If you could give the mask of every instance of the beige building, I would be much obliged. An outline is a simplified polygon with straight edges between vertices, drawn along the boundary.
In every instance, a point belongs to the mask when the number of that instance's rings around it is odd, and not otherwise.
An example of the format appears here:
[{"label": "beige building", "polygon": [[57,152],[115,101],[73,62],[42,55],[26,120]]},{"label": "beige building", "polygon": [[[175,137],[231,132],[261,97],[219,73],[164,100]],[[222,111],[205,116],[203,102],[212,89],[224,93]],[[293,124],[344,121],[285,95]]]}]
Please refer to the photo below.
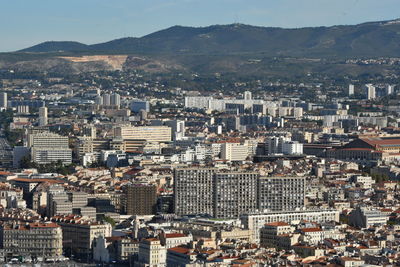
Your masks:
[{"label": "beige building", "polygon": [[67,136],[62,136],[54,133],[46,132],[40,132],[42,133],[37,133],[29,134],[28,137],[28,147],[30,148],[34,147],[51,148],[61,148],[59,147],[68,148],[69,146],[69,140]]},{"label": "beige building", "polygon": [[220,224],[211,222],[203,221],[195,221],[191,222],[178,222],[173,224],[173,228],[188,235],[192,235],[194,240],[202,240],[202,242],[208,242],[211,244],[213,244],[212,247],[219,242],[229,239],[241,240],[247,242],[252,242],[252,233],[250,230],[228,225],[222,223]]},{"label": "beige building", "polygon": [[163,267],[166,266],[166,251],[167,253],[165,246],[162,246],[160,240],[156,238],[149,238],[141,241],[139,244],[138,262],[134,265],[137,266],[159,267]]},{"label": "beige building", "polygon": [[188,235],[180,233],[164,233],[164,232],[159,235],[160,240],[162,245],[166,247],[166,249],[167,249],[181,245],[190,243],[193,239],[192,235]]},{"label": "beige building", "polygon": [[88,153],[99,152],[103,150],[107,150],[110,149],[110,143],[111,139],[103,138],[82,137],[78,137],[77,142],[76,140],[75,151],[76,153],[81,160],[85,153]]},{"label": "beige building", "polygon": [[120,137],[124,139],[134,139],[145,140],[149,142],[167,142],[171,141],[171,128],[166,126],[121,126],[114,129],[114,137]]},{"label": "beige building", "polygon": [[3,248],[6,254],[11,254],[11,257],[28,255],[33,256],[37,256],[54,257],[61,256],[63,247],[62,230],[60,226],[55,223],[49,223],[6,223],[1,226],[0,231],[1,238],[3,242]]},{"label": "beige building", "polygon": [[146,140],[130,139],[124,139],[117,137],[119,138],[114,138],[110,143],[110,149],[115,150],[130,151],[128,152],[142,151],[146,144]]},{"label": "beige building", "polygon": [[249,155],[249,148],[247,144],[242,145],[238,143],[223,143],[221,147],[221,159],[229,161],[242,161],[246,160]]},{"label": "beige building", "polygon": [[72,151],[69,147],[69,141],[68,137],[52,133],[47,132],[28,134],[28,141],[27,145],[31,150],[31,159],[35,162],[41,164],[47,164],[61,160],[65,164],[70,164],[72,161]]},{"label": "beige building", "polygon": [[272,222],[274,223],[269,223],[264,226],[260,231],[260,243],[262,247],[268,248],[285,249],[289,249],[293,245],[298,242],[299,234],[295,235],[291,234],[294,232],[295,228],[285,222]]},{"label": "beige building", "polygon": [[338,230],[334,229],[326,229],[316,228],[312,227],[314,228],[303,228],[299,231],[301,235],[300,239],[303,243],[307,243],[309,245],[316,245],[323,242],[324,239],[327,239],[340,240],[345,238],[345,234],[340,233]]},{"label": "beige building", "polygon": [[312,221],[318,223],[330,221],[334,221],[339,222],[339,211],[334,209],[326,210],[317,209],[315,210],[297,210],[279,211],[262,213],[246,214],[241,216],[241,222],[246,229],[252,230],[252,237],[255,242],[260,242],[260,229],[264,227],[266,223],[277,222],[297,223],[302,220]]},{"label": "beige building", "polygon": [[63,240],[66,244],[66,249],[72,250],[72,253],[78,257],[85,258],[90,257],[92,249],[94,239],[101,236],[104,237],[108,237],[112,236],[112,228],[111,224],[105,223],[96,222],[89,220],[85,220],[78,216],[56,216],[51,219],[62,227],[62,232]]},{"label": "beige building", "polygon": [[117,257],[118,261],[128,261],[130,257],[136,253],[138,253],[139,242],[130,238],[126,237],[125,237],[116,241],[117,253]]}]

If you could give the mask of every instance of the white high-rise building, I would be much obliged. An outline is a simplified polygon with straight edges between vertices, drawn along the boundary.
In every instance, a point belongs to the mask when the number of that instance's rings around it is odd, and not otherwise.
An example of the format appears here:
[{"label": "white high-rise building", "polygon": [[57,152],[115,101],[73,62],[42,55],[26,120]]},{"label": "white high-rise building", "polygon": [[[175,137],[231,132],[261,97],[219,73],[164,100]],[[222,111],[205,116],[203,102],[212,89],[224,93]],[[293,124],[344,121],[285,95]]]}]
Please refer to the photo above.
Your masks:
[{"label": "white high-rise building", "polygon": [[299,155],[303,154],[303,144],[300,143],[296,141],[291,141],[289,142],[284,142],[282,146],[282,150],[283,154],[288,155]]},{"label": "white high-rise building", "polygon": [[111,105],[119,107],[121,103],[121,98],[119,94],[117,93],[115,93],[111,95]]},{"label": "white high-rise building", "polygon": [[244,100],[252,100],[252,93],[249,91],[245,91],[244,94]]},{"label": "white high-rise building", "polygon": [[376,91],[375,86],[374,86],[371,84],[367,84],[365,85],[366,87],[366,96],[368,100],[375,99],[376,97]]},{"label": "white high-rise building", "polygon": [[288,137],[282,136],[278,137],[274,136],[275,137],[269,137],[265,139],[266,147],[266,149],[265,154],[269,155],[270,154],[279,154],[283,153],[283,145],[285,142],[289,142],[292,140]]},{"label": "white high-rise building", "polygon": [[249,149],[247,144],[231,143],[223,143],[221,147],[221,159],[229,161],[242,161],[246,160],[249,155]]},{"label": "white high-rise building", "polygon": [[0,108],[2,108],[6,109],[7,107],[7,105],[8,97],[6,92],[1,92],[0,95]]},{"label": "white high-rise building", "polygon": [[112,105],[111,104],[111,98],[110,94],[104,94],[103,97],[103,105],[108,106]]},{"label": "white high-rise building", "polygon": [[103,97],[101,96],[96,96],[95,99],[95,104],[98,105],[103,105]]},{"label": "white high-rise building", "polygon": [[354,85],[352,84],[350,84],[348,88],[348,96],[353,96],[354,94]]},{"label": "white high-rise building", "polygon": [[39,110],[39,126],[44,126],[48,124],[48,111],[47,107],[40,107]]},{"label": "white high-rise building", "polygon": [[27,145],[31,151],[31,159],[35,162],[41,164],[48,164],[60,160],[64,164],[70,164],[72,161],[72,151],[69,147],[69,141],[68,137],[52,133],[44,132],[45,133],[28,134],[28,141]]},{"label": "white high-rise building", "polygon": [[392,85],[387,85],[386,88],[386,92],[385,90],[386,94],[386,95],[390,95],[394,93],[394,87],[396,86]]},{"label": "white high-rise building", "polygon": [[171,133],[173,140],[181,140],[185,135],[185,121],[181,120],[171,120],[165,122],[165,125],[170,127],[171,129]]}]

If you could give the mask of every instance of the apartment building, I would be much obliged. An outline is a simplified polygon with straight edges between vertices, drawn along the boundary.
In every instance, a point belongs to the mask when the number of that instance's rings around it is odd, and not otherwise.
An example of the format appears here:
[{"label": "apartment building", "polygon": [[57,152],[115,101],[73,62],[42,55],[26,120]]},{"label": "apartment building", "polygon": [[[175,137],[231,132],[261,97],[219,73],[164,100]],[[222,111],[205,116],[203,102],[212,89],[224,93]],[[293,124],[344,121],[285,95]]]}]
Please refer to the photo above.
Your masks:
[{"label": "apartment building", "polygon": [[253,213],[245,214],[240,217],[241,222],[244,227],[252,231],[252,237],[255,242],[260,242],[260,230],[266,223],[279,222],[284,222],[288,223],[297,222],[304,220],[320,223],[324,222],[333,221],[339,222],[339,211],[334,209],[326,210],[322,210],[319,209],[315,210],[300,210],[274,211],[257,213]]},{"label": "apartment building", "polygon": [[48,111],[47,107],[40,107],[39,110],[39,116],[38,121],[39,121],[38,125],[40,126],[44,126],[48,124]]},{"label": "apartment building", "polygon": [[80,160],[87,153],[99,152],[103,150],[108,150],[110,149],[110,145],[111,139],[105,138],[96,138],[84,136],[85,137],[79,137],[76,141],[75,147],[75,151],[79,158]]},{"label": "apartment building", "polygon": [[206,214],[213,215],[213,180],[216,169],[212,168],[179,168],[175,170],[174,179],[174,203],[175,213],[179,215],[194,214]]},{"label": "apartment building", "polygon": [[246,212],[257,211],[257,189],[258,173],[254,172],[218,172],[214,174],[214,211],[213,216],[217,218],[235,218]]},{"label": "apartment building", "polygon": [[31,149],[31,160],[39,164],[49,164],[55,162],[61,161],[64,164],[71,164],[72,162],[72,154],[70,149],[60,148],[46,148],[44,147],[38,148],[35,147]]},{"label": "apartment building", "polygon": [[231,143],[223,143],[221,147],[221,159],[229,161],[242,161],[246,160],[249,155],[249,148],[247,144]]},{"label": "apartment building", "polygon": [[14,257],[23,255],[52,257],[61,256],[63,247],[62,238],[62,230],[60,226],[55,223],[48,222],[44,223],[39,222],[29,223],[17,223],[6,222],[0,226],[0,238],[2,247],[5,251],[5,254]]},{"label": "apartment building", "polygon": [[0,108],[5,109],[7,108],[8,104],[8,96],[6,92],[1,92],[0,95]]},{"label": "apartment building", "polygon": [[28,135],[28,140],[27,144],[29,148],[35,147],[56,148],[68,148],[69,146],[69,141],[67,136],[62,136],[54,133],[46,132],[41,132],[39,133],[33,133]]},{"label": "apartment building", "polygon": [[124,139],[134,139],[145,140],[149,142],[171,142],[171,128],[166,126],[121,126],[114,129],[114,137],[120,137]]},{"label": "apartment building", "polygon": [[135,262],[135,266],[161,267],[167,266],[166,265],[166,257],[167,251],[165,246],[161,245],[161,241],[159,239],[155,238],[149,238],[141,241],[139,244],[138,262]]},{"label": "apartment building", "polygon": [[64,214],[59,216],[54,216],[51,220],[61,226],[62,230],[62,237],[63,241],[67,244],[65,249],[70,253],[66,254],[72,253],[78,257],[85,259],[90,259],[91,257],[93,244],[94,239],[101,236],[104,237],[108,237],[112,236],[112,228],[111,224],[106,223],[102,223],[89,220],[84,220],[81,216],[71,215],[65,216]]},{"label": "apartment building", "polygon": [[[289,236],[294,232],[295,228],[285,222],[274,222],[265,224],[263,228],[261,228],[260,233],[260,246],[267,248],[288,249],[291,243],[290,240],[297,241],[299,236],[292,238]],[[286,237],[289,237],[289,243],[288,241],[289,246],[286,246]]]},{"label": "apartment building", "polygon": [[305,201],[305,193],[306,177],[279,177],[260,177],[258,187],[258,202],[259,210],[262,211],[266,210],[273,211],[295,210],[304,207]]},{"label": "apartment building", "polygon": [[175,213],[179,215],[200,214],[207,214],[214,217],[223,218],[235,218],[243,213],[257,211],[257,185],[258,173],[252,172],[227,171],[219,170],[212,168],[179,168],[175,170],[174,185]]},{"label": "apartment building", "polygon": [[30,134],[29,133],[27,143],[27,144],[31,151],[31,160],[39,164],[48,164],[54,162],[60,161],[64,164],[70,164],[72,161],[72,151],[69,147],[69,141],[68,137],[52,133],[46,132]]},{"label": "apartment building", "polygon": [[157,201],[157,189],[155,185],[145,184],[134,184],[127,187],[126,193],[126,210],[127,214],[132,215],[147,215],[154,214],[155,212]]}]

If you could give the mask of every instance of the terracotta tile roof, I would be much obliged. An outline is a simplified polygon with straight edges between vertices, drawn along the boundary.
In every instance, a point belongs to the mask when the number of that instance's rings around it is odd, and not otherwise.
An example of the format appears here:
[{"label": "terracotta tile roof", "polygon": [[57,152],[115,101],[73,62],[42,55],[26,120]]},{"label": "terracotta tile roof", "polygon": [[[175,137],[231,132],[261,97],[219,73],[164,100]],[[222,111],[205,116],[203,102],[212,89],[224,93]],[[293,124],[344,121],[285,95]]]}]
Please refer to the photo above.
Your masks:
[{"label": "terracotta tile roof", "polygon": [[400,146],[400,138],[392,138],[394,139],[388,138],[384,138],[386,139],[380,138],[359,138],[363,141],[371,145],[372,146],[385,146],[396,145]]},{"label": "terracotta tile roof", "polygon": [[174,247],[167,250],[170,251],[171,251],[182,254],[189,254],[190,252],[191,251],[187,248],[183,247]]},{"label": "terracotta tile roof", "polygon": [[267,223],[264,225],[271,226],[289,226],[289,224],[285,222],[270,222],[272,223]]},{"label": "terracotta tile roof", "polygon": [[166,236],[164,237],[169,238],[175,238],[184,237],[188,237],[184,234],[180,233],[169,233],[164,235]]},{"label": "terracotta tile roof", "polygon": [[23,182],[34,183],[42,183],[46,182],[51,183],[64,183],[65,181],[53,179],[45,178],[36,178],[32,179],[28,178],[16,178],[11,180],[12,181]]},{"label": "terracotta tile roof", "polygon": [[300,230],[303,232],[321,232],[322,230],[322,229],[314,227],[312,228],[304,228]]}]

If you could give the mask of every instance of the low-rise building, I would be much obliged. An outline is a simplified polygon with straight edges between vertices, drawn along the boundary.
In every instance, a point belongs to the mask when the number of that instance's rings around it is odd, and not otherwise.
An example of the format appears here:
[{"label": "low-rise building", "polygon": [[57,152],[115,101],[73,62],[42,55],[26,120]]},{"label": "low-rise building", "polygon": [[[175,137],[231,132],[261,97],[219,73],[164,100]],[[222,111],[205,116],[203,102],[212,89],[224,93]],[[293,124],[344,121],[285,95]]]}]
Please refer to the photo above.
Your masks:
[{"label": "low-rise building", "polygon": [[263,228],[260,231],[260,244],[262,247],[269,248],[284,249],[288,249],[293,245],[298,242],[299,235],[293,235],[295,228],[285,222],[274,222],[265,224]]},{"label": "low-rise building", "polygon": [[376,209],[374,209],[363,207],[357,207],[357,208],[353,210],[350,214],[349,221],[350,225],[357,226],[355,227],[367,228],[371,226],[380,225],[385,225],[389,218],[387,214]]}]

